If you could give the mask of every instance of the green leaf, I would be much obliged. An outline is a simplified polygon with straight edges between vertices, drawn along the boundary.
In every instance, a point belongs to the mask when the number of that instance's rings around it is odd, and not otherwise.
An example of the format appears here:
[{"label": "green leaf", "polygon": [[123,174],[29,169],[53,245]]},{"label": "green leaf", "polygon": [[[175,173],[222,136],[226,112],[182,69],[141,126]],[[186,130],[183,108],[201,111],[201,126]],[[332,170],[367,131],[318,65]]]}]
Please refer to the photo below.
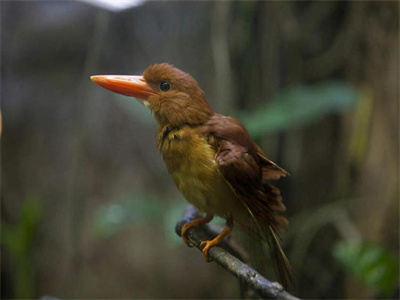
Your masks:
[{"label": "green leaf", "polygon": [[348,273],[359,279],[363,283],[373,288],[375,291],[383,296],[388,297],[392,294],[397,285],[399,278],[399,273],[398,262],[395,256],[379,245],[356,241],[341,241],[336,244],[333,250],[333,254],[336,259]]},{"label": "green leaf", "polygon": [[13,225],[6,223],[2,223],[2,230],[1,241],[8,249],[11,255],[16,259],[20,259],[26,256],[31,250],[35,232],[40,222],[42,214],[42,209],[41,204],[34,196],[27,196],[22,203],[20,209],[20,216],[18,222]]},{"label": "green leaf", "polygon": [[34,286],[33,277],[34,268],[32,264],[32,250],[34,246],[34,241],[35,233],[40,223],[42,216],[42,206],[39,200],[35,197],[30,195],[24,198],[20,208],[20,216],[16,224],[12,224],[6,223],[2,221],[2,226],[1,243],[8,251],[13,261],[15,269],[13,273],[14,286],[16,298],[23,299],[21,298],[28,299],[33,297]]},{"label": "green leaf", "polygon": [[302,126],[318,120],[327,114],[338,113],[353,109],[359,97],[359,93],[357,89],[342,82],[334,81],[329,81],[309,86],[302,86],[290,88],[282,91],[282,93],[273,99],[266,105],[261,107],[256,111],[239,113],[238,117],[242,121],[253,137],[257,137],[267,133],[279,131],[289,128]]}]

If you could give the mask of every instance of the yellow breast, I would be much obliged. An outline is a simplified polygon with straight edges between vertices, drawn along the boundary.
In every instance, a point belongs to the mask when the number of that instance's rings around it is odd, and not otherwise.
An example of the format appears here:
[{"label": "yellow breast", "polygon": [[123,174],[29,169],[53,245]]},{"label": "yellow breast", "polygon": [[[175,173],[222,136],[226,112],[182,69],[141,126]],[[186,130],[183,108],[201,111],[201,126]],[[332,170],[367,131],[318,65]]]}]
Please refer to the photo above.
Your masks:
[{"label": "yellow breast", "polygon": [[231,212],[238,203],[235,195],[230,187],[219,172],[215,159],[216,152],[206,139],[193,128],[186,126],[181,129],[171,132],[163,141],[159,141],[159,149],[163,155],[164,160],[171,175],[175,183],[186,199],[202,211],[223,216],[228,212]]}]

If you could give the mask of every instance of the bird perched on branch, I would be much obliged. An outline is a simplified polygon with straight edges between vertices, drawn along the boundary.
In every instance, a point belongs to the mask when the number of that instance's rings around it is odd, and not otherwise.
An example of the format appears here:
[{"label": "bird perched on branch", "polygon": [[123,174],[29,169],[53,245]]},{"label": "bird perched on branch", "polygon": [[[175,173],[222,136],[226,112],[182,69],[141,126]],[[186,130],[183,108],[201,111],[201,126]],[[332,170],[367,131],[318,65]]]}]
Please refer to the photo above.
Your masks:
[{"label": "bird perched on branch", "polygon": [[215,113],[208,104],[203,92],[196,81],[188,74],[166,63],[150,65],[141,76],[100,75],[91,77],[92,81],[105,88],[117,93],[137,98],[153,112],[158,124],[156,139],[157,147],[162,155],[169,172],[178,188],[187,200],[206,214],[204,217],[196,219],[183,226],[181,234],[184,241],[188,243],[185,233],[189,228],[210,222],[215,214],[226,219],[226,225],[219,235],[213,239],[202,242],[204,258],[208,261],[209,249],[218,244],[232,231],[234,224],[256,238],[268,243],[272,257],[283,285],[291,281],[291,267],[278,241],[278,234],[287,228],[287,220],[279,214],[285,210],[279,189],[269,184],[266,180],[276,180],[287,175],[286,171],[267,158],[261,149],[253,142],[244,126],[237,119]]}]

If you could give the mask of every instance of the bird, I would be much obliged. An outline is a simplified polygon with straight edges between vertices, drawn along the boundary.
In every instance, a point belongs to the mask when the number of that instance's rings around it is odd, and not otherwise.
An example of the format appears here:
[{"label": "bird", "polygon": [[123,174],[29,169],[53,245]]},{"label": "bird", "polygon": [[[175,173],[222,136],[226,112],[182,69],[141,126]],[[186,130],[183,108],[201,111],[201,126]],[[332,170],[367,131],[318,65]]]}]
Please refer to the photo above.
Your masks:
[{"label": "bird", "polygon": [[148,66],[142,75],[100,75],[90,76],[93,82],[116,93],[135,98],[149,108],[157,122],[156,145],[174,182],[187,201],[206,214],[187,223],[182,227],[181,235],[185,243],[189,243],[186,233],[189,228],[209,223],[215,215],[226,219],[225,227],[215,238],[200,242],[205,260],[209,262],[209,249],[219,244],[236,226],[256,239],[268,244],[272,259],[282,284],[286,288],[292,281],[292,269],[288,260],[280,245],[279,237],[287,229],[288,221],[282,214],[286,209],[278,188],[269,183],[270,180],[277,180],[288,175],[288,172],[270,160],[252,139],[243,124],[236,118],[215,113],[206,100],[205,94],[197,82],[192,76],[168,63],[161,63]]}]

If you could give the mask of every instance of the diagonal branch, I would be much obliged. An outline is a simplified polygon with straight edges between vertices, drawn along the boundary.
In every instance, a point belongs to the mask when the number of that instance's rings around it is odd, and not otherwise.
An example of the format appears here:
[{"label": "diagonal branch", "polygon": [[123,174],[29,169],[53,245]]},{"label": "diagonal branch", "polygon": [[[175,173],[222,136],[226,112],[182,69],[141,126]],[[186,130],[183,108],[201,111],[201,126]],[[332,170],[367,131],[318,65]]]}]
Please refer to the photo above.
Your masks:
[{"label": "diagonal branch", "polygon": [[[286,299],[294,300],[299,299],[286,292],[279,283],[271,282],[263,277],[255,270],[239,260],[239,259],[229,253],[221,247],[215,246],[210,249],[209,253],[211,258],[217,263],[248,286],[258,293],[261,297],[269,299]],[[200,242],[209,238],[204,229],[195,227],[191,227],[187,232],[187,236],[190,242],[201,251]],[[190,221],[199,217],[199,212],[195,207],[190,206],[185,210],[183,219],[176,224],[175,232],[180,236],[181,230],[184,224],[188,223]],[[234,248],[236,247],[231,247],[234,252],[241,252]]]}]

